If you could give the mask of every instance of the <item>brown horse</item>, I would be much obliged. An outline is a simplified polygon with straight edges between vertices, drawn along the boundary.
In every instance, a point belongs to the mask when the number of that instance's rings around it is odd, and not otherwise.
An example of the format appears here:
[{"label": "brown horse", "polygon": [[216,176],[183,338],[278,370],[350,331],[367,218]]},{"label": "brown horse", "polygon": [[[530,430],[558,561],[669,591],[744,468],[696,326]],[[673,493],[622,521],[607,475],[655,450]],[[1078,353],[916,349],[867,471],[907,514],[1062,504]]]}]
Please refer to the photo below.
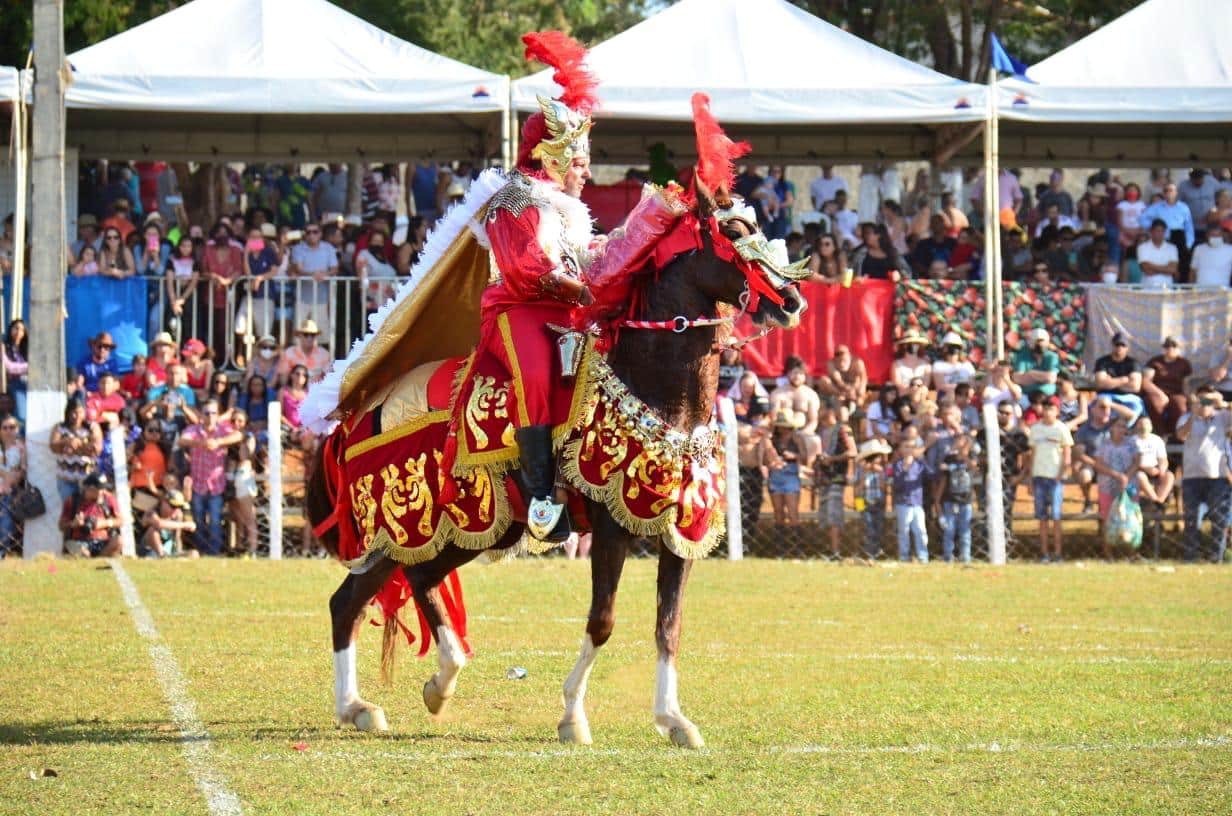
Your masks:
[{"label": "brown horse", "polygon": [[[355,640],[364,610],[395,569],[403,568],[415,600],[427,619],[438,649],[439,670],[425,685],[422,696],[429,711],[437,715],[454,692],[457,676],[467,659],[459,639],[452,629],[439,588],[450,572],[475,558],[479,552],[448,545],[433,560],[406,567],[384,556],[368,561],[364,572],[348,574],[330,601],[335,661],[336,714],[341,724],[351,723],[361,730],[387,730],[383,710],[359,698],[355,668]],[[718,384],[719,352],[731,329],[725,325],[706,325],[679,332],[627,328],[620,333],[607,361],[622,382],[671,426],[687,434],[711,420]],[[583,703],[588,678],[598,650],[609,640],[615,623],[614,602],[625,559],[637,537],[620,526],[603,504],[587,500],[586,509],[592,530],[592,600],[580,655],[563,688],[564,712],[557,731],[561,742],[590,744],[591,738]],[[715,254],[714,237],[703,231],[702,248],[678,255],[661,269],[642,277],[639,320],[670,321],[677,316],[715,315],[720,303],[741,307],[749,295],[745,271]],[[682,714],[677,697],[676,657],[679,649],[683,592],[692,563],[659,544],[656,639],[658,654],[654,717],[656,728],[679,746],[702,747],[700,731]],[[763,296],[751,316],[761,326],[795,327],[805,305],[794,287],[779,280],[780,305]],[[307,513],[315,526],[332,513],[319,457],[307,490]],[[723,241],[747,236],[755,227],[737,216],[718,221]],[[524,528],[515,522],[492,549],[507,549],[518,544]],[[715,211],[714,202],[703,193],[697,209],[704,221]],[[322,538],[326,546],[336,551],[336,533],[331,531]]]}]

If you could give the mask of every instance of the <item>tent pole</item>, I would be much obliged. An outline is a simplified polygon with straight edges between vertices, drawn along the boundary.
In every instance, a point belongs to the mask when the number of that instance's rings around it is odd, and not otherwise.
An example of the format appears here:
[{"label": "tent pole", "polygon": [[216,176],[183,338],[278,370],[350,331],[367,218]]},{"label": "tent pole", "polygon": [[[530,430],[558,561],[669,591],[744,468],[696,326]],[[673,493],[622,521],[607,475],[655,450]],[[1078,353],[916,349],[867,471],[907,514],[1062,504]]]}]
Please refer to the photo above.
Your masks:
[{"label": "tent pole", "polygon": [[[986,316],[986,354],[988,359],[996,359],[998,347],[995,338],[997,318],[996,306],[997,300],[997,282],[995,276],[994,257],[995,247],[993,234],[998,225],[998,206],[999,180],[996,175],[993,143],[994,111],[991,99],[986,104],[986,117],[984,125],[984,179],[983,202],[985,275],[984,273]],[[990,68],[990,95],[995,87],[995,69]]]},{"label": "tent pole", "polygon": [[[995,333],[997,357],[1002,359],[1005,354],[1004,336],[1003,275],[1003,262],[999,216],[999,200],[998,209],[997,228],[992,232],[993,240],[993,253],[990,259],[989,270],[994,273],[995,315]],[[997,182],[995,189],[999,192],[999,116],[998,77],[996,71],[992,69],[990,79],[990,104],[991,114],[989,120],[991,131],[990,137],[992,170]]]},{"label": "tent pole", "polygon": [[[1001,359],[1000,329],[1003,316],[1000,304],[999,209],[999,182],[996,157],[996,69],[990,67],[989,90],[984,138],[984,190],[986,337],[986,352],[989,359]],[[983,417],[988,464],[985,482],[986,496],[986,525],[988,532],[989,561],[993,564],[1004,564],[1006,560],[1006,548],[1003,506],[1004,498],[1000,456],[1000,433],[995,406],[987,402],[983,408]]]},{"label": "tent pole", "polygon": [[10,316],[10,321],[24,318],[22,307],[24,296],[26,261],[26,230],[29,184],[28,179],[27,108],[25,100],[26,81],[32,75],[28,69],[19,73],[18,88],[18,99],[14,102],[12,143],[14,150],[14,238]]},{"label": "tent pole", "polygon": [[506,76],[506,92],[503,100],[504,104],[501,120],[501,145],[503,169],[507,172],[512,168],[512,143],[511,139],[512,129],[512,83]]}]

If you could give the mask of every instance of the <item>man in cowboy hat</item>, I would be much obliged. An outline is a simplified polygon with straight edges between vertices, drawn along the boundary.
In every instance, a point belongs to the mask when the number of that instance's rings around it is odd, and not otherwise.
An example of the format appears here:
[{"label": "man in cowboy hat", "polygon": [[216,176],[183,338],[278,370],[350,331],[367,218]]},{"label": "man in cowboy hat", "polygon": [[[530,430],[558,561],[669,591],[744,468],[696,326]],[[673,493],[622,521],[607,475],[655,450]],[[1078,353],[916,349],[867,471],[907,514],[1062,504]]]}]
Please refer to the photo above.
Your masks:
[{"label": "man in cowboy hat", "polygon": [[966,345],[960,335],[953,331],[948,331],[942,339],[941,358],[932,364],[932,384],[940,401],[948,397],[952,397],[956,386],[961,383],[971,384],[975,378],[975,369],[970,361],[960,359]]},{"label": "man in cowboy hat", "polygon": [[288,347],[283,354],[280,365],[280,373],[284,379],[288,377],[290,370],[299,364],[308,369],[310,381],[314,382],[322,377],[332,363],[331,355],[328,350],[318,345],[318,339],[321,332],[316,322],[309,317],[301,323],[296,332],[296,342]]}]

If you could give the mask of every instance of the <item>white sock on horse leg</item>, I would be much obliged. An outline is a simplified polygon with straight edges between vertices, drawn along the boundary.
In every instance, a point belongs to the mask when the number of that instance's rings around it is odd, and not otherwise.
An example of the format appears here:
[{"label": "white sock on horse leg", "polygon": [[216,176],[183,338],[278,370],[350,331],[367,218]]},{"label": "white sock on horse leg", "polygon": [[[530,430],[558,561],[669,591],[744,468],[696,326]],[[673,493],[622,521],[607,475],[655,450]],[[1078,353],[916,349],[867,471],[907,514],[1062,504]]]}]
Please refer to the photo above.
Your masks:
[{"label": "white sock on horse leg", "polygon": [[442,625],[437,628],[437,644],[439,664],[440,668],[437,677],[437,688],[442,697],[448,698],[454,693],[457,677],[461,670],[467,664],[467,658],[459,640],[451,628],[447,625]]},{"label": "white sock on horse leg", "polygon": [[661,655],[656,665],[656,686],[654,710],[656,725],[662,733],[666,734],[674,720],[684,720],[678,701],[678,675],[674,658],[667,655]]},{"label": "white sock on horse leg", "polygon": [[588,632],[584,638],[579,656],[574,668],[566,679],[563,687],[564,707],[563,723],[582,722],[586,720],[584,701],[588,680],[599,648],[594,645],[591,637]]},{"label": "white sock on horse leg", "polygon": [[351,642],[345,649],[334,652],[335,692],[336,713],[341,717],[352,702],[359,699],[356,666],[356,650],[355,643]]}]

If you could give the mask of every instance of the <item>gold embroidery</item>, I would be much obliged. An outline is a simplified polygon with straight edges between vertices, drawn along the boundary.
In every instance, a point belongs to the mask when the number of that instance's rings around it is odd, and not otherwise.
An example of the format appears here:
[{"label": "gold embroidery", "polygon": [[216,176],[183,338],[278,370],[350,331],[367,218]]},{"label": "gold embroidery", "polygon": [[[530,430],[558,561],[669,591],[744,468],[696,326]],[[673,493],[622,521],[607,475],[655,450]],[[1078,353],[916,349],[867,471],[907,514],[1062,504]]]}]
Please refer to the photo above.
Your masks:
[{"label": "gold embroidery", "polygon": [[433,531],[432,519],[434,504],[433,494],[428,484],[426,474],[426,453],[421,453],[418,458],[408,458],[405,463],[407,473],[404,483],[406,494],[406,502],[409,510],[418,514],[417,531],[421,536],[430,537]]},{"label": "gold embroidery", "polygon": [[478,449],[488,448],[490,439],[482,428],[482,424],[492,418],[503,419],[508,417],[508,401],[509,393],[508,384],[497,389],[495,376],[480,376],[475,379],[466,409],[466,422],[474,438]]},{"label": "gold embroidery", "polygon": [[372,494],[373,474],[367,474],[357,479],[351,486],[351,495],[353,514],[357,520],[363,534],[362,545],[365,550],[372,544],[375,533],[375,521],[377,506]]},{"label": "gold embroidery", "polygon": [[404,546],[410,538],[402,525],[395,520],[400,519],[407,513],[407,507],[403,493],[403,486],[399,478],[399,470],[396,465],[391,464],[384,467],[380,472],[383,484],[383,492],[381,500],[381,509],[384,520],[384,527],[391,532],[398,546]]}]

